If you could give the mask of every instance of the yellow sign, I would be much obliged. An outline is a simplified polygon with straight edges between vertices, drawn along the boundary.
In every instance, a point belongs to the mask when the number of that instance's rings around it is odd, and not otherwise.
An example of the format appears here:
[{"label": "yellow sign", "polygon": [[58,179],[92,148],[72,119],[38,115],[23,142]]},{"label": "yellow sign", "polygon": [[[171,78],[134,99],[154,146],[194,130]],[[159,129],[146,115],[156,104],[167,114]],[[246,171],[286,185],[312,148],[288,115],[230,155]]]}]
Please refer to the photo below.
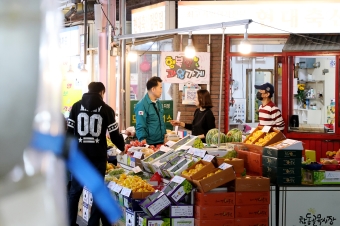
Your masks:
[{"label": "yellow sign", "polygon": [[62,108],[61,110],[65,117],[68,117],[72,107],[75,102],[79,101],[82,97],[82,90],[80,89],[75,89],[74,85],[74,81],[70,80],[64,80],[62,84]]}]

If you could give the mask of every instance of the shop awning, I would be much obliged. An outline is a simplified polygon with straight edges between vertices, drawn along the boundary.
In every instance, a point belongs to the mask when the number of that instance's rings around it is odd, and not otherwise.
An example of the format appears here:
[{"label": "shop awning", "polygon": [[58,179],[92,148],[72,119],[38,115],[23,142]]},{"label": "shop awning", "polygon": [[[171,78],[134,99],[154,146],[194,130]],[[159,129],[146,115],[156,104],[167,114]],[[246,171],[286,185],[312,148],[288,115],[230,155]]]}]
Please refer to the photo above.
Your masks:
[{"label": "shop awning", "polygon": [[291,34],[285,44],[282,51],[285,52],[293,52],[314,51],[340,51],[340,35],[338,34],[304,34],[300,36],[300,35]]}]

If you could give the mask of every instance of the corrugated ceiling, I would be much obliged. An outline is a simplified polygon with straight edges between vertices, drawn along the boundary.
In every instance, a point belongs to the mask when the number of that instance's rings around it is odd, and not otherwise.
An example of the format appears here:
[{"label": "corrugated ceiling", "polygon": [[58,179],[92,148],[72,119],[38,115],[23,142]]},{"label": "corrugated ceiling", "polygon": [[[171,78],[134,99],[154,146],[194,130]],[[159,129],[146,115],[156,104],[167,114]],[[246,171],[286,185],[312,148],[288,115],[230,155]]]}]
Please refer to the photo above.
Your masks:
[{"label": "corrugated ceiling", "polygon": [[338,34],[305,34],[302,36],[291,34],[288,39],[282,50],[284,52],[310,51],[340,51],[340,35]]}]

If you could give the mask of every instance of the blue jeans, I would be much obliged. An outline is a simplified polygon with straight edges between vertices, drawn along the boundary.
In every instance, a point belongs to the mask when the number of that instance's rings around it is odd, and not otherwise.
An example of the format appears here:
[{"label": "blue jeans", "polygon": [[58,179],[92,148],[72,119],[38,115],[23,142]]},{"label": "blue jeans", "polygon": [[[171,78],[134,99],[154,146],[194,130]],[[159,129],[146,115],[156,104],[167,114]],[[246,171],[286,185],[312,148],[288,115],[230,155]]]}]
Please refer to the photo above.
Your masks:
[{"label": "blue jeans", "polygon": [[[83,190],[83,186],[79,184],[79,182],[72,176],[71,184],[70,189],[68,192],[68,196],[69,216],[69,222],[70,226],[76,226],[77,217],[78,209],[78,203]],[[99,220],[101,219],[103,226],[111,226],[111,225],[106,218],[99,209],[96,204],[95,199],[93,201],[93,205],[92,205],[90,218],[88,222],[88,226],[99,226]],[[99,171],[100,175],[104,178],[106,167],[106,161],[107,160],[93,163],[95,168]]]}]

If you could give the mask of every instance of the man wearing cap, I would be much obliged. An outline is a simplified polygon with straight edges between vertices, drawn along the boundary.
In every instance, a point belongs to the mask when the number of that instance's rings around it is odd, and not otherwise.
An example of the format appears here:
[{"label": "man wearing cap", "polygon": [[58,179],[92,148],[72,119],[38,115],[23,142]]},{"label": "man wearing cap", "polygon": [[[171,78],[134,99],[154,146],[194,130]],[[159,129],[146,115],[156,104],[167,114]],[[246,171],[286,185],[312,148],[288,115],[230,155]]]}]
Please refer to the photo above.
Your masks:
[{"label": "man wearing cap", "polygon": [[274,89],[273,85],[269,83],[264,83],[266,84],[259,85],[255,85],[255,88],[259,90],[258,91],[256,95],[257,99],[261,101],[263,103],[262,104],[259,108],[259,126],[270,126],[278,130],[279,130],[283,131],[284,129],[285,124],[282,117],[280,109],[273,103],[271,99],[274,93]]}]

